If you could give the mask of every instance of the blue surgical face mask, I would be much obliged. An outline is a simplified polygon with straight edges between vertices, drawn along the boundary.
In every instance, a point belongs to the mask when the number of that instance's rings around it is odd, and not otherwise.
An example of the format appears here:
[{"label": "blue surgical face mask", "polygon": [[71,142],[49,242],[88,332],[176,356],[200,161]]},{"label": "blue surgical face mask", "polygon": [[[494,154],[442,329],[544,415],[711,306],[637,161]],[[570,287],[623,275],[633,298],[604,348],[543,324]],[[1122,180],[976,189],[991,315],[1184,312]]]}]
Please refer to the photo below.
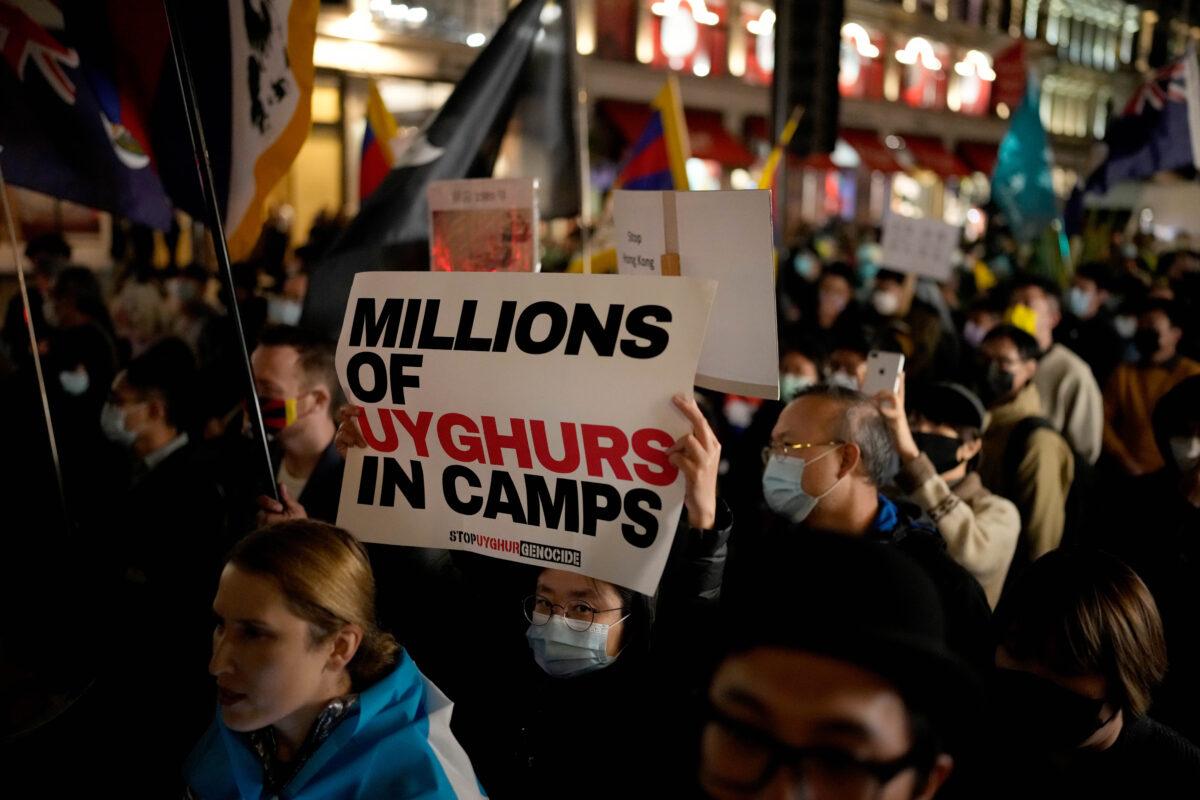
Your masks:
[{"label": "blue surgical face mask", "polygon": [[268,302],[268,318],[271,323],[292,326],[298,325],[302,316],[303,305],[300,301],[283,297],[271,297]]},{"label": "blue surgical face mask", "polygon": [[613,626],[627,619],[628,615],[612,625],[595,623],[586,631],[575,631],[568,626],[564,617],[552,614],[544,625],[530,625],[526,635],[536,663],[548,674],[554,677],[572,677],[592,672],[610,665],[618,657],[607,654],[607,645],[609,632]]},{"label": "blue surgical face mask", "polygon": [[[809,495],[804,489],[802,481],[806,463],[802,458],[773,454],[768,461],[763,475],[762,484],[765,499],[771,510],[795,523],[801,523],[826,495],[832,492],[845,476],[838,478],[830,488],[818,496]],[[812,459],[813,463],[841,449],[841,444]]]},{"label": "blue surgical face mask", "polygon": [[81,368],[69,371],[63,371],[59,373],[59,377],[60,383],[63,389],[68,395],[77,397],[86,393],[90,387],[90,379],[86,370]]},{"label": "blue surgical face mask", "polygon": [[812,280],[816,272],[818,261],[810,252],[800,252],[793,259],[793,269],[799,276],[807,280]]},{"label": "blue surgical face mask", "polygon": [[130,431],[126,426],[126,412],[121,406],[108,402],[103,406],[100,422],[101,430],[110,441],[127,448],[132,447],[138,436],[137,431]]},{"label": "blue surgical face mask", "polygon": [[1092,300],[1092,294],[1077,286],[1072,288],[1068,291],[1067,298],[1067,302],[1068,308],[1073,315],[1082,319],[1087,314],[1090,309]]},{"label": "blue surgical face mask", "polygon": [[787,403],[793,399],[802,391],[812,386],[815,382],[812,377],[803,375],[796,375],[788,373],[783,373],[780,378],[780,399]]}]

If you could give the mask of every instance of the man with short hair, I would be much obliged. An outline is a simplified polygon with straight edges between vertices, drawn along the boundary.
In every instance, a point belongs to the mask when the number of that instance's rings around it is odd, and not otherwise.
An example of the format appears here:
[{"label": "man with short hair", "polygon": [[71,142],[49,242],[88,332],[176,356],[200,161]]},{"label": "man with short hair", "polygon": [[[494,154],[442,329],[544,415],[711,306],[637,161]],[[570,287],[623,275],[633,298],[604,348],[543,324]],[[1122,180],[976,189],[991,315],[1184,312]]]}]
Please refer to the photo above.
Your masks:
[{"label": "man with short hair", "polygon": [[1073,449],[1091,465],[1100,457],[1104,415],[1101,391],[1096,378],[1086,362],[1064,345],[1054,341],[1054,332],[1062,320],[1061,304],[1057,288],[1049,281],[1025,274],[1016,280],[1011,298],[1012,303],[1026,306],[1036,314],[1036,327],[1033,334],[1040,351],[1035,380],[1042,407],[1041,413],[1068,441]]},{"label": "man with short hair", "polygon": [[1134,342],[1139,354],[1138,363],[1121,363],[1105,388],[1104,449],[1129,476],[1137,476],[1161,469],[1164,463],[1154,436],[1152,415],[1159,400],[1176,385],[1191,376],[1200,374],[1200,363],[1178,354],[1177,349],[1183,335],[1184,316],[1180,308],[1171,301],[1156,299],[1147,302],[1139,316],[1139,325]]},{"label": "man with short hair", "polygon": [[932,519],[946,542],[951,556],[979,581],[993,610],[997,606],[1021,528],[1020,513],[1011,501],[989,491],[983,485],[976,470],[987,416],[981,401],[963,385],[940,382],[917,392],[908,415],[904,382],[898,393],[881,393],[876,399],[890,429],[901,462],[896,485]]},{"label": "man with short hair", "polygon": [[275,326],[264,329],[251,358],[255,384],[267,431],[273,438],[279,502],[265,496],[258,498],[263,522],[307,517],[335,523],[345,463],[334,445],[336,430],[333,415],[340,393],[334,362],[334,347],[317,334],[295,326]]},{"label": "man with short hair", "polygon": [[1031,335],[1011,325],[996,327],[985,337],[980,351],[986,367],[980,388],[981,398],[989,409],[991,421],[983,436],[980,477],[987,488],[1012,500],[1020,510],[1023,528],[1010,574],[1060,545],[1066,522],[1065,504],[1075,473],[1074,456],[1065,438],[1052,428],[1036,425],[1044,412],[1035,378],[1040,366],[1038,360],[1039,344]]},{"label": "man with short hair", "polygon": [[969,668],[947,647],[938,592],[920,568],[894,548],[882,547],[860,538],[817,533],[784,539],[751,563],[756,580],[741,593],[727,590],[720,656],[707,693],[707,711],[701,731],[700,786],[711,798],[817,797],[832,800],[869,797],[884,800],[914,800],[934,797],[957,765],[979,705],[980,691]]},{"label": "man with short hair", "polygon": [[779,525],[752,543],[769,551],[781,537],[794,536],[798,529],[831,532],[896,547],[919,564],[937,586],[947,619],[948,639],[954,649],[974,664],[991,663],[988,636],[989,605],[979,584],[949,556],[940,534],[911,506],[890,501],[879,492],[894,474],[896,457],[886,423],[872,401],[857,391],[821,385],[802,393],[782,411],[764,453],[767,466],[762,477],[765,501],[779,518]]}]

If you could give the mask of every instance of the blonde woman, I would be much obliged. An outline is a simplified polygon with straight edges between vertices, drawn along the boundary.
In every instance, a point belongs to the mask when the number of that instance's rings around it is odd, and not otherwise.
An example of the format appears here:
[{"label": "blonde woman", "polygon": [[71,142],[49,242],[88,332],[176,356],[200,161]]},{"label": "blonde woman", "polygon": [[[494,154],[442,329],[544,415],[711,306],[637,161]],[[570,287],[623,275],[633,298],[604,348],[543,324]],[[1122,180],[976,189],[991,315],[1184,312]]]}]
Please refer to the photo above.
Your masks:
[{"label": "blonde woman", "polygon": [[213,607],[216,619],[209,670],[216,679],[220,712],[185,764],[188,797],[215,800],[285,796],[291,798],[474,798],[483,796],[467,756],[448,729],[453,704],[422,674],[392,636],[376,627],[373,575],[363,546],[344,530],[312,520],[279,523],[251,534],[236,546],[224,567]]}]

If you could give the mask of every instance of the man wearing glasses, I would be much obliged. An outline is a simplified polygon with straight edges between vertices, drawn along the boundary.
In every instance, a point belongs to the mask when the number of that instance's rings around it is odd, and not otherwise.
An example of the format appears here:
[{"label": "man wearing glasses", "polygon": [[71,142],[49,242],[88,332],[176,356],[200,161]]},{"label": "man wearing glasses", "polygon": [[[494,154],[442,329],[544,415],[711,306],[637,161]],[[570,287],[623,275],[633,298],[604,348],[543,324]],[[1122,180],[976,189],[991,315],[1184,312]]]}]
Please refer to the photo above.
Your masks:
[{"label": "man wearing glasses", "polygon": [[[992,648],[989,636],[990,607],[978,582],[950,557],[940,534],[917,507],[888,499],[880,492],[896,473],[898,461],[886,422],[872,401],[857,391],[823,385],[804,391],[782,411],[764,453],[763,493],[776,518],[763,534],[746,537],[738,546],[746,551],[771,550],[780,546],[782,541],[806,531],[830,532],[895,547],[914,560],[934,583],[941,598],[950,647],[972,663],[984,668],[992,662]],[[759,580],[753,573],[738,569],[736,556],[731,556],[727,584]]]},{"label": "man wearing glasses", "polygon": [[787,539],[772,556],[755,560],[757,582],[738,595],[728,594],[723,641],[725,648],[709,686],[701,738],[700,784],[716,800],[797,797],[819,800],[913,800],[933,797],[947,780],[969,732],[965,726],[976,713],[980,695],[972,671],[946,647],[939,593],[917,565],[893,548],[877,547],[863,540],[823,533]]}]

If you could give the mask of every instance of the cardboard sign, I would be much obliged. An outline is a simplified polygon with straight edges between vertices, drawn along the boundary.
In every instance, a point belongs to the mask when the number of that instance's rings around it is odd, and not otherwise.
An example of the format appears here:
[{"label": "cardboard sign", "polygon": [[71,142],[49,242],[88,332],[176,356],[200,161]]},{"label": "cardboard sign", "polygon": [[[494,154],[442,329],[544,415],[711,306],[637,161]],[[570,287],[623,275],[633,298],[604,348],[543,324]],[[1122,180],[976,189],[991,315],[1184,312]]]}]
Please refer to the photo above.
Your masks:
[{"label": "cardboard sign", "polygon": [[335,359],[348,401],[365,408],[358,421],[369,447],[348,452],[337,522],[363,540],[421,547],[460,549],[517,562],[574,571],[649,594],[656,591],[683,504],[684,478],[668,461],[665,450],[691,427],[670,401],[674,393],[689,393],[716,285],[704,280],[564,275],[468,275],[453,273],[367,272],[355,276]]},{"label": "cardboard sign", "polygon": [[539,270],[538,216],[536,202],[537,180],[529,178],[475,179],[431,182],[427,190],[430,212],[430,264],[433,271],[492,272],[535,272]]},{"label": "cardboard sign", "polygon": [[955,251],[961,238],[961,228],[933,219],[916,219],[888,213],[883,220],[882,249],[882,266],[893,270],[928,277],[940,281],[948,280],[952,271]]},{"label": "cardboard sign", "polygon": [[716,191],[694,192],[618,191],[615,196],[614,217],[619,273],[629,275],[663,275],[663,255],[677,252],[679,275],[718,281],[717,293],[695,380],[697,386],[725,392],[774,399],[778,398],[778,352],[774,284],[774,256],[770,196],[769,191]]}]

